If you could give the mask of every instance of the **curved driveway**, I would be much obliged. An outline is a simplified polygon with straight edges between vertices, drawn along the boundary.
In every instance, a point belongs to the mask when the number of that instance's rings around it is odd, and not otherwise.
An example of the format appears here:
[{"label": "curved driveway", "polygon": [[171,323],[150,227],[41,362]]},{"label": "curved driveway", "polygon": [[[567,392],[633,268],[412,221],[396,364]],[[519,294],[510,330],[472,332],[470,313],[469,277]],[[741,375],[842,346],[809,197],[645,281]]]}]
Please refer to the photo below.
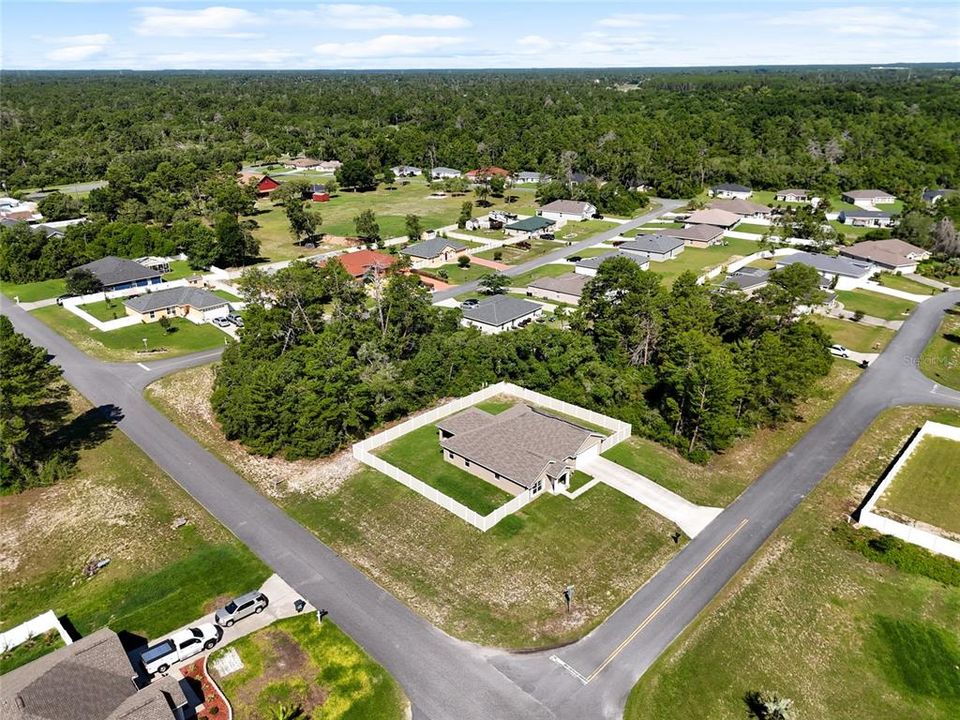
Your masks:
[{"label": "curved driveway", "polygon": [[[328,609],[333,619],[396,677],[412,700],[415,718],[471,720],[566,718],[573,720],[620,717],[626,697],[639,677],[738,571],[784,519],[854,443],[880,411],[897,404],[938,404],[960,407],[960,393],[938,387],[916,369],[916,360],[958,293],[947,293],[920,304],[891,343],[834,408],[654,577],[589,636],[558,651],[518,655],[466,643],[447,636],[350,565],[152,407],[142,396],[145,385],[166,373],[214,359],[216,352],[140,365],[102,363],[87,356],[28,313],[6,302],[2,310],[22,333],[49,350],[71,384],[96,405],[120,410],[120,429],[269,566],[315,606]],[[584,243],[563,250],[567,255]]]}]

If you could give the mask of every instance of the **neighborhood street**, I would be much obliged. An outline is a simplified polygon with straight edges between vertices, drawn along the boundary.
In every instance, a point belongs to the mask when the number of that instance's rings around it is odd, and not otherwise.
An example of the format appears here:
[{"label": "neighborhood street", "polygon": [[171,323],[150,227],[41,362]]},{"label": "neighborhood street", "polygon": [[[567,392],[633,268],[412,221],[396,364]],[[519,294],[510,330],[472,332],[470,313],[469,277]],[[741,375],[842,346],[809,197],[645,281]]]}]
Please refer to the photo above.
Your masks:
[{"label": "neighborhood street", "polygon": [[[919,372],[916,361],[937,328],[944,310],[956,302],[960,293],[949,292],[918,305],[887,348],[827,415],[605,622],[580,641],[559,650],[519,655],[462,642],[445,635],[348,563],[157,411],[143,396],[143,387],[164,374],[215,359],[217,352],[141,364],[108,364],[89,357],[21,308],[5,301],[2,308],[17,330],[48,350],[71,384],[97,406],[121,415],[119,426],[143,451],[312,605],[330,611],[330,617],[394,675],[414,704],[414,717],[432,720],[523,718],[618,718],[631,687],[649,666],[697,616],[854,443],[880,411],[898,404],[936,404],[960,407],[960,392],[941,388]],[[506,272],[516,275],[604,240],[603,233]],[[667,201],[656,211],[609,231],[610,237],[672,208]],[[470,284],[435,294],[436,300],[470,291]]]}]

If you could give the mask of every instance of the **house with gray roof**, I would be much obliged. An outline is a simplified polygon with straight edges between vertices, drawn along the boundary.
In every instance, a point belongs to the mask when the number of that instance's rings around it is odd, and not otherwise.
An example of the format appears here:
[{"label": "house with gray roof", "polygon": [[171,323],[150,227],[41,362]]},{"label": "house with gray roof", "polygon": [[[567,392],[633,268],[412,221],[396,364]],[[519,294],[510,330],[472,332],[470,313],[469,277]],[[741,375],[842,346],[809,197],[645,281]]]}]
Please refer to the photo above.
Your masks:
[{"label": "house with gray roof", "polygon": [[843,192],[841,196],[842,201],[848,203],[856,205],[867,204],[871,205],[895,203],[896,199],[894,195],[878,189],[864,189],[862,190],[854,190]]},{"label": "house with gray roof", "polygon": [[812,201],[814,197],[813,192],[807,189],[795,188],[788,188],[775,192],[775,201],[794,203],[808,203]]},{"label": "house with gray roof", "polygon": [[101,283],[104,291],[122,290],[137,287],[144,287],[161,283],[162,279],[161,274],[158,270],[144,266],[134,261],[113,256],[107,256],[98,260],[74,268],[71,272],[78,270],[85,270],[94,275]]},{"label": "house with gray roof", "polygon": [[142,688],[137,683],[138,676],[117,634],[105,628],[5,674],[0,678],[0,718],[6,720],[182,720],[193,715],[196,706],[194,693],[184,683],[170,675]]},{"label": "house with gray roof", "polygon": [[685,244],[683,240],[675,237],[659,234],[651,234],[647,235],[640,235],[619,245],[619,251],[634,254],[652,261],[660,262],[675,258],[683,252]]},{"label": "house with gray roof", "polygon": [[934,205],[953,194],[957,191],[949,189],[928,189],[923,191],[922,195],[922,199],[926,204]]},{"label": "house with gray roof", "polygon": [[460,177],[462,173],[456,169],[441,166],[431,169],[430,174],[431,180],[440,180]]},{"label": "house with gray roof", "polygon": [[391,170],[395,177],[413,177],[422,175],[422,169],[416,166],[402,165],[391,167]]},{"label": "house with gray roof", "polygon": [[554,277],[544,277],[533,281],[526,287],[527,296],[535,297],[552,302],[578,305],[584,287],[592,277],[581,273],[572,272],[567,274]]},{"label": "house with gray roof", "polygon": [[710,197],[734,199],[735,198],[746,200],[752,195],[752,189],[742,185],[731,183],[721,183],[710,188],[709,193]]},{"label": "house with gray roof", "polygon": [[493,334],[520,327],[541,316],[543,308],[540,304],[518,298],[505,295],[496,295],[482,300],[475,305],[462,308],[462,325],[477,328],[484,333]]},{"label": "house with gray roof", "polygon": [[872,262],[855,260],[842,257],[836,257],[820,253],[798,252],[787,256],[777,257],[775,266],[779,269],[798,263],[807,265],[817,270],[821,277],[838,290],[851,290],[862,286],[878,269]]},{"label": "house with gray roof", "polygon": [[522,171],[517,173],[513,180],[514,184],[538,184],[542,182],[548,182],[551,178],[538,172],[532,171]]},{"label": "house with gray roof", "polygon": [[231,311],[228,301],[206,290],[197,287],[181,286],[148,293],[130,298],[124,302],[127,315],[136,317],[146,323],[158,321],[163,317],[183,317],[197,324],[201,324],[214,318],[226,316]]},{"label": "house with gray roof", "polygon": [[748,266],[734,272],[729,275],[721,284],[721,288],[725,290],[738,290],[751,297],[757,291],[769,284],[769,271],[759,268],[750,267]]},{"label": "house with gray roof", "polygon": [[576,468],[578,458],[589,458],[598,454],[604,435],[525,404],[519,404],[495,415],[474,407],[437,422],[441,450],[446,461],[514,495],[526,490],[534,494],[547,490],[554,492],[567,486]]},{"label": "house with gray roof", "polygon": [[840,211],[838,219],[841,223],[857,227],[875,227],[879,228],[892,226],[893,220],[891,214],[883,211],[862,209],[850,210],[844,210]]},{"label": "house with gray roof", "polygon": [[594,257],[583,258],[577,262],[574,271],[577,274],[592,277],[596,275],[599,268],[602,263],[610,259],[621,257],[633,261],[643,270],[649,269],[649,261],[646,257],[633,253],[618,250],[611,251]]},{"label": "house with gray roof", "polygon": [[562,199],[553,201],[542,206],[537,210],[537,214],[545,218],[556,221],[567,220],[579,221],[588,219],[597,213],[597,208],[591,203],[584,201]]},{"label": "house with gray roof", "polygon": [[436,267],[453,261],[467,249],[467,245],[459,241],[438,236],[423,241],[411,244],[400,250],[401,254],[406,255],[411,258],[413,268],[421,268]]}]

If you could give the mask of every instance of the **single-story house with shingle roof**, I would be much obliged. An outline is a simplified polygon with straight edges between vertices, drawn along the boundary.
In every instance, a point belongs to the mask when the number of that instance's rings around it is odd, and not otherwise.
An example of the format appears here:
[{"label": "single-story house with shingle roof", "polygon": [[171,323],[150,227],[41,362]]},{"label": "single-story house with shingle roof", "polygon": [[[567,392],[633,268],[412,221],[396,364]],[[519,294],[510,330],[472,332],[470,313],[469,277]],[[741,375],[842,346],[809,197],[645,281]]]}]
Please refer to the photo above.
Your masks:
[{"label": "single-story house with shingle roof", "polygon": [[0,684],[0,718],[7,720],[176,720],[195,716],[188,697],[195,697],[194,693],[185,691],[186,681],[172,675],[160,678],[140,689],[134,681],[138,676],[117,634],[110,629],[104,628],[3,675]]},{"label": "single-story house with shingle roof", "polygon": [[711,187],[709,191],[710,196],[718,198],[737,198],[747,200],[752,194],[752,189],[742,185],[730,183],[723,183]]},{"label": "single-story house with shingle roof", "polygon": [[723,229],[712,225],[693,225],[685,228],[663,228],[658,230],[658,234],[681,239],[683,240],[686,246],[700,248],[705,248],[718,243],[723,237]]},{"label": "single-story house with shingle roof", "polygon": [[461,308],[463,326],[475,327],[485,333],[494,334],[520,327],[542,315],[542,305],[506,295],[496,295],[482,300],[473,306]]},{"label": "single-story house with shingle roof", "polygon": [[549,301],[574,305],[578,304],[584,287],[591,277],[581,273],[572,272],[564,275],[553,277],[545,277],[532,281],[527,287],[526,291],[528,296],[535,297]]},{"label": "single-story house with shingle roof", "polygon": [[112,256],[107,256],[100,259],[77,267],[72,270],[84,270],[93,274],[101,283],[104,291],[120,290],[157,284],[162,282],[161,274],[158,270],[147,267],[131,260]]},{"label": "single-story house with shingle roof", "polygon": [[857,227],[889,227],[894,222],[891,214],[883,211],[859,209],[857,210],[842,210],[839,214],[839,222]]},{"label": "single-story house with shingle roof", "polygon": [[124,303],[128,315],[136,317],[146,323],[157,321],[162,317],[183,317],[195,323],[200,324],[213,318],[226,316],[230,312],[229,301],[200,288],[185,286],[166,289],[148,293],[128,299]]},{"label": "single-story house with shingle roof", "polygon": [[674,258],[684,251],[685,242],[679,238],[659,234],[639,235],[628,241],[619,245],[619,251],[634,254],[652,261],[661,262]]},{"label": "single-story house with shingle roof", "polygon": [[538,216],[532,216],[506,225],[503,229],[509,233],[518,235],[523,234],[538,235],[549,230],[556,224],[556,220]]},{"label": "single-story house with shingle roof", "polygon": [[723,209],[709,209],[699,210],[690,214],[683,222],[688,225],[697,225],[704,224],[729,229],[736,225],[743,218],[739,215]]},{"label": "single-story house with shingle roof", "polygon": [[522,171],[517,173],[514,179],[514,184],[538,184],[542,182],[548,182],[551,178],[538,172],[532,171]]},{"label": "single-story house with shingle roof", "polygon": [[758,290],[766,286],[769,282],[769,272],[763,269],[751,267],[744,267],[739,270],[732,273],[725,279],[721,286],[724,289],[731,289],[740,290],[750,297]]},{"label": "single-story house with shingle roof", "polygon": [[775,194],[775,200],[783,202],[789,202],[806,203],[811,201],[815,195],[809,190],[803,189],[791,188],[778,191]]},{"label": "single-story house with shingle roof", "polygon": [[649,261],[646,257],[633,253],[614,250],[607,253],[597,256],[582,259],[576,262],[575,273],[591,277],[595,276],[601,264],[607,260],[619,257],[627,258],[639,265],[642,270],[649,270]]},{"label": "single-story house with shingle roof", "polygon": [[933,205],[948,197],[957,191],[953,190],[947,189],[927,189],[922,194],[922,198],[924,202]]},{"label": "single-story house with shingle roof", "polygon": [[876,189],[866,189],[864,190],[854,190],[841,193],[841,198],[844,202],[856,205],[864,203],[875,204],[886,204],[896,202],[896,197],[884,191]]},{"label": "single-story house with shingle roof", "polygon": [[604,435],[527,405],[519,404],[495,415],[473,407],[436,423],[444,460],[514,495],[526,490],[534,494],[546,490],[555,492],[569,485],[578,461],[598,455]]},{"label": "single-story house with shingle roof", "polygon": [[[396,263],[398,259],[396,256],[367,249],[363,249],[352,253],[343,253],[330,259],[339,263],[356,281],[384,274],[388,269]],[[322,268],[329,260],[325,260],[318,263]]]},{"label": "single-story house with shingle roof", "polygon": [[542,206],[537,210],[537,214],[543,217],[557,221],[564,220],[573,220],[578,221],[588,219],[598,212],[596,208],[593,204],[584,201],[568,200],[556,200]]},{"label": "single-story house with shingle roof", "polygon": [[772,208],[756,202],[735,198],[733,199],[715,199],[707,203],[706,207],[709,209],[718,209],[744,217],[766,218],[772,214]]},{"label": "single-story house with shingle roof", "polygon": [[876,241],[864,241],[840,249],[840,255],[857,260],[871,262],[887,270],[904,273],[912,273],[916,271],[918,263],[930,257],[931,253],[924,249],[898,239],[887,239]]},{"label": "single-story house with shingle roof", "polygon": [[456,178],[461,176],[461,171],[447,167],[435,167],[430,172],[430,176],[432,180]]},{"label": "single-story house with shingle roof", "polygon": [[878,270],[872,262],[857,261],[842,257],[836,257],[819,253],[798,252],[791,255],[776,258],[776,268],[780,269],[793,264],[799,263],[814,267],[824,280],[832,284],[836,281],[835,289],[840,290],[851,290],[862,286]]},{"label": "single-story house with shingle roof", "polygon": [[422,175],[422,169],[416,166],[402,165],[391,167],[391,170],[396,177],[410,177]]},{"label": "single-story house with shingle roof", "polygon": [[400,250],[400,253],[410,257],[414,268],[421,268],[436,267],[454,261],[458,255],[467,249],[467,245],[458,241],[441,237],[436,237],[412,244]]}]

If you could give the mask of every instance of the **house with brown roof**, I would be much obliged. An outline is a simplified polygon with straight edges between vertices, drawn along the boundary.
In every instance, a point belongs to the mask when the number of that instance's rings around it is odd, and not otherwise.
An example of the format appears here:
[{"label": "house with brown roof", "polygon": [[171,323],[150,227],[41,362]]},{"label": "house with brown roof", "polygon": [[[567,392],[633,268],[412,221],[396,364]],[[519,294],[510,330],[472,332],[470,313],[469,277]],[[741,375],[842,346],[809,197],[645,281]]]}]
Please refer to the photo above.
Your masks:
[{"label": "house with brown roof", "polygon": [[544,277],[533,281],[526,287],[526,295],[536,297],[547,301],[577,305],[583,292],[584,287],[592,276],[582,273],[572,272],[561,276],[551,277]]},{"label": "house with brown roof", "polygon": [[578,462],[598,455],[604,435],[525,404],[519,404],[495,415],[474,407],[443,419],[436,424],[444,460],[514,495],[527,489],[533,494],[546,490],[556,492],[568,486]]},{"label": "house with brown roof", "polygon": [[841,196],[842,201],[854,205],[869,204],[871,205],[895,203],[896,197],[884,191],[876,189],[865,189],[863,190],[855,190],[843,192]]},{"label": "house with brown roof", "polygon": [[700,248],[705,248],[720,242],[723,237],[723,229],[719,227],[710,225],[693,225],[683,228],[665,228],[658,230],[659,234],[683,240],[685,245],[689,247]]},{"label": "house with brown roof", "polygon": [[0,679],[0,719],[5,720],[181,720],[195,716],[196,698],[185,682],[171,674],[141,688],[137,682],[138,676],[117,634],[105,628],[5,674]]},{"label": "house with brown roof", "polygon": [[739,215],[726,210],[709,208],[711,209],[697,210],[690,214],[683,222],[687,225],[697,225],[704,224],[722,228],[729,229],[736,225],[743,218]]},{"label": "house with brown roof", "polygon": [[791,188],[778,191],[775,194],[775,200],[782,202],[803,203],[807,203],[812,201],[814,196],[811,190],[804,189]]},{"label": "house with brown roof", "polygon": [[567,220],[579,221],[588,219],[597,213],[597,208],[589,202],[572,200],[564,200],[562,199],[553,201],[540,207],[537,211],[537,215],[554,221]]},{"label": "house with brown roof", "polygon": [[471,182],[484,182],[495,176],[503,177],[505,179],[510,179],[510,173],[503,168],[495,166],[488,166],[467,171],[463,176]]},{"label": "house with brown roof", "polygon": [[715,199],[707,203],[706,208],[723,210],[743,217],[764,218],[769,218],[772,214],[772,208],[752,201],[736,198],[731,199]]},{"label": "house with brown roof", "polygon": [[898,239],[886,239],[882,240],[859,242],[849,247],[840,248],[840,255],[857,260],[868,261],[885,270],[904,273],[915,273],[918,263],[929,258],[931,254],[927,250]]}]

